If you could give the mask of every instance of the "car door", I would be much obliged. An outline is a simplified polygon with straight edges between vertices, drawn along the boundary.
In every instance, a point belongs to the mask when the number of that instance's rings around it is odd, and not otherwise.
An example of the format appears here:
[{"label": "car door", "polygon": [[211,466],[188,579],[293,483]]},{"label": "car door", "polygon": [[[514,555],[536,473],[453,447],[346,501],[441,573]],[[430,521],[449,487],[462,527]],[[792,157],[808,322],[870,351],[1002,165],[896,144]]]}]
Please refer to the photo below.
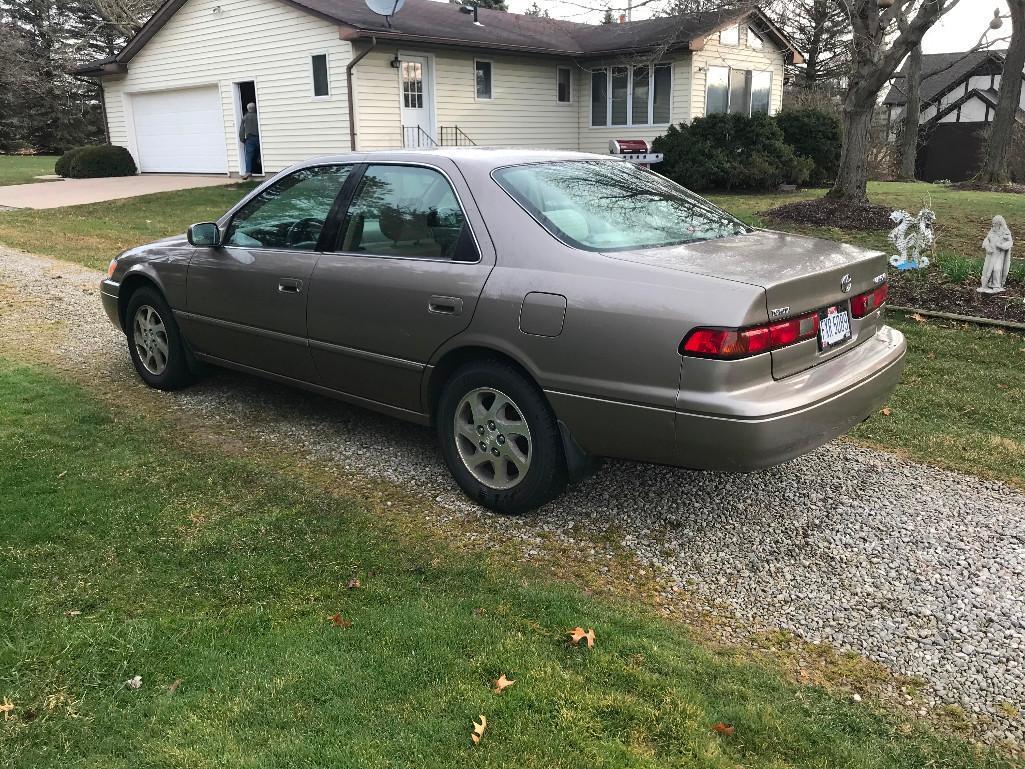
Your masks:
[{"label": "car door", "polygon": [[492,251],[483,252],[471,226],[484,230],[474,209],[475,221],[468,221],[464,200],[473,205],[464,181],[455,172],[451,176],[438,165],[375,162],[363,168],[339,230],[337,251],[324,254],[315,269],[309,301],[309,331],[311,352],[321,384],[345,393],[414,412],[423,412],[420,393],[424,368],[441,344],[467,327],[494,262]]},{"label": "car door", "polygon": [[309,352],[306,320],[310,281],[322,247],[320,242],[330,224],[332,211],[353,168],[352,164],[332,164],[303,168],[274,183],[237,210],[226,228],[219,247],[197,249],[190,263],[187,283],[186,334],[198,354],[307,382],[316,379]]}]

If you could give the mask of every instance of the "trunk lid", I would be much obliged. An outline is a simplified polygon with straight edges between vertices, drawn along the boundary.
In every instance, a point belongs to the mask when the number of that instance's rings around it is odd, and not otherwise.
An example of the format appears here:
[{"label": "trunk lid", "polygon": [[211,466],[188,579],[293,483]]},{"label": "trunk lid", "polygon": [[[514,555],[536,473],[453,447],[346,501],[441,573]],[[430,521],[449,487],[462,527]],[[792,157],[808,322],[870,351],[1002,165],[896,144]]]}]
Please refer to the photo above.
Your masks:
[{"label": "trunk lid", "polygon": [[851,338],[822,350],[818,339],[811,339],[771,352],[774,378],[786,377],[824,362],[870,338],[882,324],[881,313],[874,312],[859,320],[850,315],[850,299],[854,296],[875,289],[885,277],[887,265],[885,254],[827,240],[764,230],[757,230],[747,234],[666,248],[606,253],[609,257],[760,286],[765,291],[766,321],[781,320],[815,312],[824,317],[831,312],[847,312]]}]

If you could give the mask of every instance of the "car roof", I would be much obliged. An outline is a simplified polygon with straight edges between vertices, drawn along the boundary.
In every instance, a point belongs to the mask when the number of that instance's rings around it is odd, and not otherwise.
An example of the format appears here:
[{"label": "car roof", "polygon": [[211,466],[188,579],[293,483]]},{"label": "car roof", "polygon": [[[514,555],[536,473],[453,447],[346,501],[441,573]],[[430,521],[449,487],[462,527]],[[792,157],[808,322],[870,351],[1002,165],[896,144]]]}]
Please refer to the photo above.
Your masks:
[{"label": "car roof", "polygon": [[463,167],[475,167],[485,171],[505,166],[530,163],[577,160],[598,161],[616,161],[616,156],[570,151],[491,147],[440,147],[432,149],[377,150],[314,158],[302,163],[297,167],[321,164],[328,162],[419,162],[428,163],[439,158],[446,158]]}]

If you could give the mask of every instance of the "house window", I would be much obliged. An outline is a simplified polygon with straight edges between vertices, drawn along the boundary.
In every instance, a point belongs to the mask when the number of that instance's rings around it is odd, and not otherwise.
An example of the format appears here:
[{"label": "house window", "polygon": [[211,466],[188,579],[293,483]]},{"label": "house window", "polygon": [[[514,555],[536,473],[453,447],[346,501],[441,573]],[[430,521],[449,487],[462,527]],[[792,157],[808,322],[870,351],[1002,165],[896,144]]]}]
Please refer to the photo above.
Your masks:
[{"label": "house window", "polygon": [[720,30],[719,41],[721,45],[739,46],[739,25],[735,25]]},{"label": "house window", "polygon": [[612,126],[642,126],[654,124],[668,124],[670,120],[670,106],[672,79],[671,65],[615,67],[592,71],[591,125],[595,127]]},{"label": "house window", "polygon": [[475,67],[476,99],[492,99],[492,63],[488,61],[475,60]]},{"label": "house window", "polygon": [[402,89],[403,95],[403,104],[405,108],[416,109],[423,108],[423,67],[421,62],[402,61],[401,66]]},{"label": "house window", "polygon": [[762,38],[752,27],[748,27],[747,32],[748,46],[753,49],[762,49],[764,45]]},{"label": "house window", "polygon": [[707,72],[706,93],[706,115],[729,112],[730,113],[747,115],[758,114],[769,114],[771,102],[772,73],[735,69],[724,67],[709,67]]},{"label": "house window", "polygon": [[313,81],[313,93],[314,97],[326,97],[330,95],[330,88],[328,70],[328,58],[327,54],[319,54],[311,57]]},{"label": "house window", "polygon": [[567,67],[557,67],[557,98],[559,102],[566,103],[571,102],[571,69]]}]

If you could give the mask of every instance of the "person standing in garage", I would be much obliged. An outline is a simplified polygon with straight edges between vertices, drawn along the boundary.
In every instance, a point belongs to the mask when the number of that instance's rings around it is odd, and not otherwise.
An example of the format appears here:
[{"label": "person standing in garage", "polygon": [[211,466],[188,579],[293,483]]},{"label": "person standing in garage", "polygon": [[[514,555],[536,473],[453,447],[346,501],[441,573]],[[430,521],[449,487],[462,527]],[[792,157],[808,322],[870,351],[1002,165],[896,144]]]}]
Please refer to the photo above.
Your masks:
[{"label": "person standing in garage", "polygon": [[260,151],[260,143],[258,119],[255,103],[249,103],[239,129],[239,139],[244,145],[244,165],[242,179],[247,180],[252,176],[256,159]]}]

